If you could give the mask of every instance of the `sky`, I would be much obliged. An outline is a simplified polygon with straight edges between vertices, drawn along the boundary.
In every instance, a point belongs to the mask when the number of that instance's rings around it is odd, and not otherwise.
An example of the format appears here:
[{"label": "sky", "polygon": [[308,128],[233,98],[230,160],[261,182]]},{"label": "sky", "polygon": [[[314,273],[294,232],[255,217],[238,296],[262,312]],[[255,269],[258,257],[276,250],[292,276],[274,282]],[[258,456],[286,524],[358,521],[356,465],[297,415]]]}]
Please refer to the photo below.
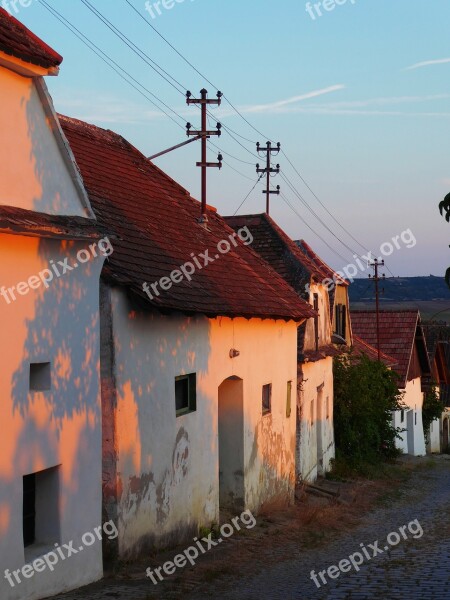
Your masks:
[{"label": "sky", "polygon": [[[450,4],[447,0],[339,0],[307,3],[302,0],[167,0],[156,8],[154,0],[128,0],[106,0],[86,0],[153,60],[177,82],[175,89],[125,44],[79,0],[45,0],[129,74],[178,114],[171,120],[119,76],[44,8],[40,0],[24,0],[9,11],[64,57],[59,76],[46,79],[57,111],[120,133],[148,156],[186,140],[185,122],[200,125],[200,114],[197,106],[187,106],[182,92],[189,89],[196,97],[203,86],[213,98],[219,89],[262,135],[256,132],[224,101],[220,107],[210,108],[213,115],[239,135],[232,139],[227,132],[212,141],[224,151],[224,168],[208,170],[208,202],[224,215],[233,214],[254,187],[238,214],[265,212],[264,183],[256,184],[255,164],[265,159],[257,157],[255,142],[279,141],[284,152],[272,160],[281,166],[281,175],[272,179],[273,185],[280,185],[283,196],[272,196],[270,214],[293,239],[303,238],[336,270],[357,262],[353,254],[385,258],[387,276],[442,275],[450,264],[450,225],[439,215],[438,204],[450,190],[450,39],[448,35]],[[155,160],[156,164],[199,199],[200,195],[200,170],[194,165],[200,158],[200,145],[194,143]],[[147,25],[151,23],[213,86],[194,70]],[[217,149],[211,149],[207,160],[217,161]],[[359,269],[358,276],[366,277],[369,271]]]}]

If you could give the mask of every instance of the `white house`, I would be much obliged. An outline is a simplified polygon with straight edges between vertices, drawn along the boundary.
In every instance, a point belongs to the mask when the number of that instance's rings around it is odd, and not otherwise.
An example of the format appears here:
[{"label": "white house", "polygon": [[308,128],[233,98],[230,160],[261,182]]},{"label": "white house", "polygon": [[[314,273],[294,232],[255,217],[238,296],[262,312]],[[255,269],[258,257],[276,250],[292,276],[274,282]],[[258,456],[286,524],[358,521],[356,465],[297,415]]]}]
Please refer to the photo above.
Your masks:
[{"label": "white house", "polygon": [[[59,125],[42,77],[57,74],[62,58],[6,12],[0,9],[0,197],[0,321],[1,325],[0,406],[0,599],[5,600],[31,600],[55,594],[92,582],[102,576],[101,541],[92,544],[89,534],[81,552],[82,537],[101,525],[101,437],[99,277],[104,260],[100,247],[101,230],[96,222],[66,140]],[[77,548],[70,558],[65,545]]]},{"label": "white house", "polygon": [[67,117],[59,117],[74,152],[98,220],[115,233],[114,253],[103,271],[102,306],[103,503],[104,519],[113,519],[120,531],[116,546],[108,548],[114,556],[129,557],[153,548],[192,538],[203,527],[219,521],[223,509],[236,514],[244,508],[257,513],[263,506],[285,505],[293,501],[296,421],[293,409],[297,379],[297,326],[314,312],[252,249],[252,231],[244,227],[236,234],[212,208],[208,208],[208,226],[199,223],[200,204],[119,135]]},{"label": "white house", "polygon": [[[396,360],[397,364],[393,368],[399,375],[399,388],[403,395],[405,409],[394,412],[394,427],[404,430],[401,434],[401,439],[396,441],[397,446],[405,453],[420,457],[426,453],[425,442],[422,420],[422,409],[425,389],[430,380],[431,374],[431,368],[419,313],[417,309],[406,309],[402,310],[381,310],[379,314],[380,332],[380,349],[386,354]],[[372,346],[377,347],[376,311],[352,310],[351,316],[354,333]]]},{"label": "white house", "polygon": [[[304,241],[296,242],[289,238],[267,214],[226,217],[227,222],[236,230],[246,225],[251,231],[254,238],[252,246],[316,312],[316,316],[298,327],[298,374],[297,409],[296,476],[303,480],[312,481],[329,470],[335,453],[333,418],[333,357],[340,352],[332,342],[332,336],[335,332],[342,336],[343,345],[351,342],[351,331],[348,319],[348,304],[347,283],[317,256]],[[338,321],[333,322],[333,315],[338,315]]]}]

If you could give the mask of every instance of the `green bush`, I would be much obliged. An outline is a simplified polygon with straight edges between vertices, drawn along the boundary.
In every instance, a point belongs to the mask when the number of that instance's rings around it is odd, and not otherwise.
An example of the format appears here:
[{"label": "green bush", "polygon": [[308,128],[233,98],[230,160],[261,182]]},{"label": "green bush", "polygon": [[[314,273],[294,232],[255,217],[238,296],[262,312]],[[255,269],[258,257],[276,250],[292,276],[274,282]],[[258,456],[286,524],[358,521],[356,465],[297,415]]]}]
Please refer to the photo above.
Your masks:
[{"label": "green bush", "polygon": [[398,387],[398,377],[395,372],[388,369],[383,363],[372,360],[365,356],[355,358],[343,355],[334,359],[334,424],[337,461],[343,461],[356,470],[366,464],[375,464],[394,459],[401,453],[395,448],[395,441],[401,430],[393,427],[392,412],[403,408]]}]

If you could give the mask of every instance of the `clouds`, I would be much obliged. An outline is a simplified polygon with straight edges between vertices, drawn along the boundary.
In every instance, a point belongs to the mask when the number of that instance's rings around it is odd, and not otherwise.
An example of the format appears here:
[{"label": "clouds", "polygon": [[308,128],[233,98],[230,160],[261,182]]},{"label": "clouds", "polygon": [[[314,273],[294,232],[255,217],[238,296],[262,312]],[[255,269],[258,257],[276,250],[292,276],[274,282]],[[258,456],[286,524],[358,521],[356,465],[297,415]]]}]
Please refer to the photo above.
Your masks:
[{"label": "clouds", "polygon": [[442,59],[429,60],[425,61],[419,62],[410,66],[405,69],[407,71],[425,67],[438,65],[450,63],[450,58],[444,58]]},{"label": "clouds", "polygon": [[305,100],[307,100],[327,94],[345,89],[345,85],[341,84],[337,84],[321,89],[299,95],[283,100],[276,101],[271,103],[251,106],[242,107],[241,110],[248,113],[275,113],[283,112],[287,106],[291,106]]}]

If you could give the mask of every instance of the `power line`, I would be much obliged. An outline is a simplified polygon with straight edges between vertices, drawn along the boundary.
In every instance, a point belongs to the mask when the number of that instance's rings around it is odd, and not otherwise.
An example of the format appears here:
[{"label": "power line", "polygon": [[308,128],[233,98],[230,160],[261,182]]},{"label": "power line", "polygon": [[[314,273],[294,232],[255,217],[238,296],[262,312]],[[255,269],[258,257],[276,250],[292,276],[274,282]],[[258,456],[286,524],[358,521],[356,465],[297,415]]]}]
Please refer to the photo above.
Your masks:
[{"label": "power line", "polygon": [[264,174],[260,174],[260,175],[249,192],[245,197],[241,203],[238,207],[233,214],[234,217],[240,209],[244,204],[253,191],[256,187],[260,180],[262,179],[263,175]]},{"label": "power line", "polygon": [[348,250],[353,254],[356,254],[358,257],[358,253],[356,252],[335,234],[321,218],[317,214],[310,206],[306,201],[296,189],[295,187],[285,175],[281,172],[281,177],[290,188],[296,196],[313,216],[319,221],[322,226],[326,228],[328,232]]},{"label": "power line", "polygon": [[[161,67],[157,62],[152,59],[138,46],[119,29],[87,0],[80,0],[84,5],[100,20],[130,49],[168,83],[178,92],[184,96],[183,88],[186,89],[188,88],[181,83]],[[238,140],[232,135],[232,129],[228,127],[224,127],[227,131],[228,135],[242,148],[252,156],[257,157],[249,150]],[[234,159],[244,163],[245,161],[239,159],[217,147],[220,152],[227,154]],[[217,123],[219,122],[208,109],[207,115]],[[144,18],[145,23],[149,22]],[[171,83],[168,78],[172,79]],[[165,77],[162,73],[166,75]]]},{"label": "power line", "polygon": [[344,257],[327,242],[314,228],[310,226],[295,208],[286,197],[284,193],[281,193],[280,196],[284,201],[291,209],[304,224],[315,235],[336,255],[346,263],[349,260]]},{"label": "power line", "polygon": [[366,251],[370,250],[362,244],[340,223],[323,203],[315,193],[292,162],[284,151],[282,151],[283,155],[284,155],[288,162],[297,174],[301,180],[314,197],[329,215],[356,243]]},{"label": "power line", "polygon": [[[169,46],[176,54],[213,88],[218,89],[200,70],[196,68],[194,64],[187,59],[174,45],[153,26],[151,22],[146,19],[133,5],[129,0],[124,0],[137,15]],[[235,112],[259,135],[267,139],[267,137],[252,125],[232,103],[224,93],[223,99],[224,98]],[[255,142],[245,138],[250,144]]]},{"label": "power line", "polygon": [[[135,8],[129,0],[124,0],[130,7],[167,45],[188,65],[201,77],[213,87],[217,87],[164,36]],[[366,247],[350,233],[331,212],[312,189],[300,173],[288,156],[285,151],[281,151],[290,165],[310,192],[322,207],[333,220],[355,243],[366,251],[370,251]],[[268,138],[263,133],[256,128],[228,98],[225,94],[223,97],[239,117],[250,127],[257,133],[262,136]],[[353,251],[346,243],[341,241],[324,223],[324,225],[343,245],[353,253],[357,255],[359,254]],[[229,130],[249,143],[255,143],[248,138],[242,136],[228,127]],[[244,149],[251,154],[252,153],[241,144]],[[234,142],[239,142],[234,137]],[[297,189],[296,194],[300,195]]]},{"label": "power line", "polygon": [[82,3],[100,20],[105,24],[107,28],[111,31],[124,43],[142,60],[179,93],[184,96],[185,92],[187,88],[174,78],[157,63],[152,59],[123,33],[87,0],[81,0]]},{"label": "power line", "polygon": [[125,69],[124,69],[113,59],[86,36],[75,26],[71,23],[60,13],[53,7],[44,0],[39,0],[43,7],[59,21],[85,45],[93,52],[106,64],[114,71],[127,83],[170,119],[180,128],[185,129],[176,120],[153,101],[140,89],[129,80],[133,81],[181,120],[183,120],[180,115],[136,79]]}]

